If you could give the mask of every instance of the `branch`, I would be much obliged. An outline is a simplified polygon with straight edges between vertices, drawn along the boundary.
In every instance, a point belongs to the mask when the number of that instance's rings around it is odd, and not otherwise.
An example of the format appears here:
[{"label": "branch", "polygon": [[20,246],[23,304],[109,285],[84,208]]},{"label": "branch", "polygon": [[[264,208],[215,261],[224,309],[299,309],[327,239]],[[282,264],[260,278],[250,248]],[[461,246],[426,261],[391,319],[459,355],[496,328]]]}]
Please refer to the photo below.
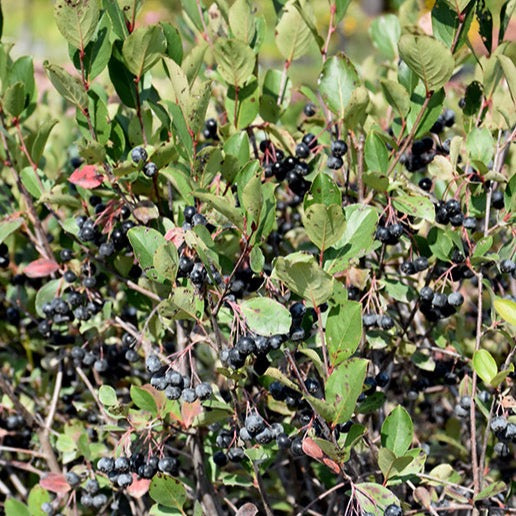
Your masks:
[{"label": "branch", "polygon": [[387,177],[391,174],[403,154],[411,143],[417,131],[419,125],[431,99],[433,95],[433,92],[427,92],[425,100],[420,110],[409,134],[402,145],[399,149],[396,155],[394,160],[389,168],[387,172]]}]

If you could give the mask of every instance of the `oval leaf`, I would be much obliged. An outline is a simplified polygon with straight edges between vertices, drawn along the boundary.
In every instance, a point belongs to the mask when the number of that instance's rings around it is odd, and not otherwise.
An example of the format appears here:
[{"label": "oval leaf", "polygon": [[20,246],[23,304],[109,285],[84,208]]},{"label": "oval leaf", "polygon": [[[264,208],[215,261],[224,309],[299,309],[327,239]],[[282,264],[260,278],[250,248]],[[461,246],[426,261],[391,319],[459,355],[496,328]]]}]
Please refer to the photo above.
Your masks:
[{"label": "oval leaf", "polygon": [[479,349],[474,353],[472,363],[473,363],[473,367],[478,376],[487,384],[490,384],[491,380],[496,376],[498,372],[498,368],[496,363],[494,359],[488,351],[483,349]]},{"label": "oval leaf", "polygon": [[97,167],[93,165],[84,165],[84,166],[75,170],[69,178],[69,182],[86,189],[92,189],[97,187],[101,185],[104,179],[103,175],[99,174],[97,171]]},{"label": "oval leaf", "polygon": [[333,113],[344,119],[345,109],[350,101],[353,91],[359,86],[359,80],[357,72],[350,60],[341,53],[328,59],[325,63],[319,81],[319,86],[321,94],[326,103]]},{"label": "oval leaf", "polygon": [[181,509],[186,501],[186,491],[183,485],[177,480],[169,476],[164,477],[154,476],[150,485],[149,493],[151,498],[158,503],[167,507],[171,507]]},{"label": "oval leaf", "polygon": [[58,0],[54,6],[54,13],[57,25],[60,32],[71,45],[79,49],[84,49],[91,40],[95,32],[99,17],[99,4],[97,0]]},{"label": "oval leaf", "polygon": [[39,278],[48,276],[55,272],[59,269],[59,265],[53,260],[45,259],[39,259],[32,262],[25,267],[23,271],[26,276],[30,278]]},{"label": "oval leaf", "polygon": [[400,56],[407,65],[420,77],[424,84],[427,92],[437,90],[446,84],[453,72],[454,66],[454,59],[449,49],[445,47],[443,43],[429,36],[423,35],[404,34],[400,39],[398,45]]},{"label": "oval leaf", "polygon": [[246,319],[246,323],[250,329],[260,335],[269,336],[288,333],[292,322],[291,315],[288,309],[276,301],[265,297],[255,297],[241,303],[242,312]]},{"label": "oval leaf", "polygon": [[45,489],[54,493],[63,494],[70,491],[71,487],[66,480],[64,474],[50,473],[40,480],[39,484]]},{"label": "oval leaf", "polygon": [[382,445],[394,453],[398,457],[404,455],[409,448],[413,437],[413,424],[409,414],[402,406],[397,406],[387,417],[384,422],[381,429],[381,439]]}]

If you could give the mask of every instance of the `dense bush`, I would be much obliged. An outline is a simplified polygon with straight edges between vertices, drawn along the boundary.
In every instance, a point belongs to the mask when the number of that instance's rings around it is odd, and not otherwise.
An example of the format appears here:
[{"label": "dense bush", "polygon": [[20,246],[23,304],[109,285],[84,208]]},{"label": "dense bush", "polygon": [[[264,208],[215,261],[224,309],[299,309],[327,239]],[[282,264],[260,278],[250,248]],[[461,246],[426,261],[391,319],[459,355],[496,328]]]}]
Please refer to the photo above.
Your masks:
[{"label": "dense bush", "polygon": [[[35,81],[32,57],[12,57],[12,44],[0,43],[0,158],[0,357],[0,487],[7,516],[51,514],[373,514],[504,513],[514,506],[514,331],[516,322],[513,208],[515,204],[514,154],[516,45],[504,40],[515,1],[438,0],[430,13],[422,14],[416,1],[405,0],[397,13],[374,18],[368,32],[377,52],[358,64],[333,49],[332,34],[340,30],[350,0],[328,0],[325,21],[316,16],[309,0],[274,1],[274,20],[246,0],[185,1],[179,23],[138,24],[137,1],[56,0],[54,20],[69,46],[70,64],[43,63],[47,77]],[[298,83],[302,67],[317,68],[318,82]],[[279,67],[271,65],[270,48],[275,44],[281,58]],[[269,47],[268,59],[261,59],[261,46]]]}]

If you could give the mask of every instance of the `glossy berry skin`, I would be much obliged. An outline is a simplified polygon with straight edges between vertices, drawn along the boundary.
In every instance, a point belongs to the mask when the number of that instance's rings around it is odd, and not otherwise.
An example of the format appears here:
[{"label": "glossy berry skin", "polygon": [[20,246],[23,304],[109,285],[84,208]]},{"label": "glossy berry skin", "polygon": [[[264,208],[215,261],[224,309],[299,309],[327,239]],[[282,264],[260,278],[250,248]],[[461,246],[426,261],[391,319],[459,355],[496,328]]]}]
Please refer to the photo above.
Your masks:
[{"label": "glossy berry skin", "polygon": [[308,133],[304,135],[302,139],[302,143],[306,144],[309,148],[311,150],[315,148],[318,144],[318,140],[317,139],[313,133]]},{"label": "glossy berry skin", "polygon": [[306,308],[304,304],[300,302],[296,302],[290,306],[289,310],[291,314],[293,319],[295,319],[299,320],[303,318],[306,312]]},{"label": "glossy berry skin", "polygon": [[201,401],[206,400],[210,398],[213,392],[211,387],[208,383],[204,382],[202,382],[195,387],[195,391],[197,396]]},{"label": "glossy berry skin", "polygon": [[304,107],[303,111],[305,115],[305,116],[310,117],[314,116],[316,113],[316,107],[313,103],[309,102]]},{"label": "glossy berry skin", "polygon": [[73,253],[71,249],[70,249],[65,248],[60,251],[60,258],[62,262],[66,262],[70,261],[73,257]]},{"label": "glossy berry skin", "polygon": [[98,461],[97,465],[97,469],[104,473],[109,473],[113,470],[115,466],[115,462],[113,458],[103,457]]},{"label": "glossy berry skin", "polygon": [[419,294],[422,301],[431,302],[433,298],[434,293],[431,287],[426,286],[421,289],[421,290]]},{"label": "glossy berry skin", "polygon": [[390,504],[392,505],[387,506],[384,513],[384,516],[402,516],[403,513],[402,508],[394,504]]},{"label": "glossy berry skin", "polygon": [[148,156],[146,150],[142,147],[135,147],[131,152],[131,158],[133,162],[137,164],[141,162],[145,162],[147,160]]},{"label": "glossy berry skin", "polygon": [[418,258],[414,260],[413,265],[414,263],[414,267],[417,272],[420,272],[427,269],[429,267],[429,263],[427,258],[425,257],[418,257]]},{"label": "glossy berry skin", "polygon": [[133,481],[133,478],[131,474],[127,473],[124,473],[119,475],[116,481],[116,483],[119,487],[123,488],[127,487],[131,485]]},{"label": "glossy berry skin", "polygon": [[424,177],[419,181],[418,186],[424,191],[425,191],[429,192],[431,189],[433,185],[432,180],[426,177]]},{"label": "glossy berry skin", "polygon": [[302,143],[297,144],[295,151],[297,157],[301,159],[305,159],[309,157],[310,153],[310,149],[308,145],[306,143],[300,142]]},{"label": "glossy berry skin", "polygon": [[454,292],[448,295],[448,304],[455,307],[461,306],[464,302],[464,298],[460,292]]},{"label": "glossy berry skin", "polygon": [[491,202],[491,206],[496,209],[503,209],[504,207],[504,194],[501,190],[497,190],[492,193]]},{"label": "glossy berry skin", "polygon": [[145,363],[147,371],[150,373],[155,373],[160,369],[162,365],[160,360],[158,356],[156,355],[149,355],[147,358]]},{"label": "glossy berry skin", "polygon": [[261,432],[265,429],[265,423],[262,417],[258,415],[248,415],[245,420],[245,426],[251,436],[255,436]]},{"label": "glossy berry skin", "polygon": [[296,438],[292,441],[290,449],[291,453],[295,456],[300,456],[304,455],[304,452],[302,446],[302,439],[300,438]]},{"label": "glossy berry skin", "polygon": [[506,428],[508,423],[506,418],[501,416],[497,416],[492,419],[490,423],[490,427],[492,431],[496,434],[504,432]]},{"label": "glossy berry skin", "polygon": [[220,467],[224,467],[228,462],[228,458],[226,454],[225,453],[221,451],[216,451],[213,456],[213,460],[216,465]]},{"label": "glossy berry skin", "polygon": [[327,160],[327,167],[332,170],[337,170],[343,167],[344,163],[341,157],[334,156],[330,156]]},{"label": "glossy berry skin", "polygon": [[502,273],[506,273],[510,274],[511,273],[515,270],[516,266],[514,262],[513,261],[509,259],[504,259],[500,264],[500,270]]},{"label": "glossy berry skin", "polygon": [[276,442],[279,448],[282,449],[289,449],[291,446],[291,439],[285,433],[278,435],[276,438]]},{"label": "glossy berry skin", "polygon": [[158,168],[155,163],[151,162],[149,162],[144,165],[143,169],[143,173],[149,178],[151,178],[155,176],[158,172]]},{"label": "glossy berry skin", "polygon": [[348,146],[346,142],[343,140],[338,139],[340,140],[336,140],[331,143],[331,149],[330,151],[333,157],[336,157],[341,158],[346,154],[348,150]]},{"label": "glossy berry skin", "polygon": [[384,315],[380,318],[379,322],[379,326],[384,330],[388,330],[394,327],[394,322],[392,318],[388,315]]},{"label": "glossy berry skin", "polygon": [[164,457],[159,460],[158,464],[158,468],[161,472],[173,474],[177,474],[179,464],[177,459],[174,457]]},{"label": "glossy berry skin", "polygon": [[382,388],[386,386],[389,382],[390,379],[388,374],[384,372],[379,372],[375,377],[376,382],[378,387]]},{"label": "glossy berry skin", "polygon": [[407,275],[411,275],[417,272],[413,262],[409,261],[408,261],[401,263],[400,269],[402,273]]},{"label": "glossy berry skin", "polygon": [[230,461],[236,463],[242,462],[245,458],[245,454],[243,449],[239,447],[233,447],[228,450],[227,456]]},{"label": "glossy berry skin", "polygon": [[187,206],[184,210],[183,214],[184,216],[185,222],[189,223],[193,222],[192,221],[193,216],[198,212],[194,206]]}]

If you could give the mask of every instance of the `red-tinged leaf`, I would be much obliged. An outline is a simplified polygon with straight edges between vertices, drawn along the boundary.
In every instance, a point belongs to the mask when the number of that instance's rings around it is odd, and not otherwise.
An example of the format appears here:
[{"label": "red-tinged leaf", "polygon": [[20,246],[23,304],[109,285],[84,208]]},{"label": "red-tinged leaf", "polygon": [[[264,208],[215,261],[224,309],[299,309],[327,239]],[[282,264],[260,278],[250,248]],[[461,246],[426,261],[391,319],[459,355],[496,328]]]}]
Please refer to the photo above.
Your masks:
[{"label": "red-tinged leaf", "polygon": [[45,478],[41,479],[39,483],[41,487],[47,490],[55,493],[62,494],[66,493],[70,491],[71,487],[66,481],[64,474],[49,473]]},{"label": "red-tinged leaf", "polygon": [[183,403],[181,409],[182,423],[185,428],[189,428],[194,420],[202,411],[201,403],[198,399],[193,403]]},{"label": "red-tinged leaf", "polygon": [[69,182],[79,186],[86,189],[92,189],[97,187],[101,185],[104,180],[103,175],[97,172],[97,167],[93,165],[86,165],[81,168],[76,169],[69,178]]},{"label": "red-tinged leaf", "polygon": [[165,237],[166,240],[171,241],[178,249],[184,242],[184,232],[182,228],[177,227],[171,229],[166,232]]},{"label": "red-tinged leaf", "polygon": [[259,512],[257,507],[253,504],[249,502],[241,506],[236,513],[235,516],[255,516]]},{"label": "red-tinged leaf", "polygon": [[325,455],[323,451],[310,437],[306,437],[303,441],[302,446],[303,451],[309,456],[324,464],[334,472],[339,475],[340,469],[337,463]]},{"label": "red-tinged leaf", "polygon": [[305,454],[319,461],[324,457],[324,453],[320,447],[309,437],[306,437],[302,443],[302,448]]},{"label": "red-tinged leaf", "polygon": [[339,466],[336,462],[331,459],[327,457],[322,458],[322,463],[324,464],[335,473],[338,474],[341,472]]},{"label": "red-tinged leaf", "polygon": [[39,278],[48,276],[55,272],[59,269],[59,265],[55,261],[47,259],[39,259],[32,262],[25,267],[23,271],[26,276],[30,278]]},{"label": "red-tinged leaf", "polygon": [[127,489],[127,493],[134,498],[140,498],[148,492],[151,481],[150,479],[139,479],[136,473],[132,473],[133,481],[131,485]]}]

